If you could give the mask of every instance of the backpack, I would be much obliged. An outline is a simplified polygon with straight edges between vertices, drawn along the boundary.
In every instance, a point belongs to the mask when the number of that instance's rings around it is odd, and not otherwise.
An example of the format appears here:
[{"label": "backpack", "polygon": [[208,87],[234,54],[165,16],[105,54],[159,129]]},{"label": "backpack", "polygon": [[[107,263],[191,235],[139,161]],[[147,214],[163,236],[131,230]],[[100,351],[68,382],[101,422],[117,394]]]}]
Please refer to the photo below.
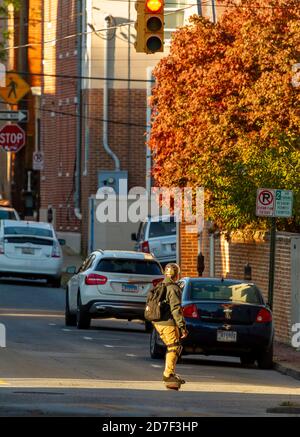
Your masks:
[{"label": "backpack", "polygon": [[167,285],[161,282],[150,290],[147,295],[145,311],[144,312],[144,316],[147,321],[154,322],[160,321],[162,317],[164,305],[168,303],[165,301],[167,290]]}]

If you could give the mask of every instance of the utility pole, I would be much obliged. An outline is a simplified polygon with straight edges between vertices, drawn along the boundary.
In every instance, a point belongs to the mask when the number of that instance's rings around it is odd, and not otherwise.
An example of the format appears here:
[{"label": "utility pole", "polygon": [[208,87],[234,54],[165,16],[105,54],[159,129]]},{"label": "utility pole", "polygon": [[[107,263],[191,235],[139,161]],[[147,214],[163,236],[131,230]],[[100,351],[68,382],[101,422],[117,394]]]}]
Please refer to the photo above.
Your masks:
[{"label": "utility pole", "polygon": [[202,16],[202,11],[203,13],[202,8],[202,0],[198,0],[197,3],[198,15],[201,16]]},{"label": "utility pole", "polygon": [[212,15],[213,23],[216,23],[217,21],[216,7],[215,0],[211,0],[212,10]]}]

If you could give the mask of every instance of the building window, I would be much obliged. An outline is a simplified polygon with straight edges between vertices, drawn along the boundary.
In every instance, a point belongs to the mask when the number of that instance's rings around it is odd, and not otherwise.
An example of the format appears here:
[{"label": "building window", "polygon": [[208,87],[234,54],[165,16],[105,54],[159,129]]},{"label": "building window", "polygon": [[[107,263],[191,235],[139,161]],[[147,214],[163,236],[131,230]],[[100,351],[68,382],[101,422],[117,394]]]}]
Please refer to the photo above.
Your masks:
[{"label": "building window", "polygon": [[184,24],[185,9],[184,9],[187,5],[187,0],[165,0],[165,39],[166,41],[170,40],[172,32],[173,32],[178,28],[183,26]]}]

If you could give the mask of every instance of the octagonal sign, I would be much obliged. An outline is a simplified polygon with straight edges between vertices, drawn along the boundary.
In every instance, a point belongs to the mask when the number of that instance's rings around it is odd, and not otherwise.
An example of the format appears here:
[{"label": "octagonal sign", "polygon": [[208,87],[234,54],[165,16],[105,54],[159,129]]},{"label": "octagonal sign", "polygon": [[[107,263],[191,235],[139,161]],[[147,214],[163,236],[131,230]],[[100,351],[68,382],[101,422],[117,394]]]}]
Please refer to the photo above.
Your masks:
[{"label": "octagonal sign", "polygon": [[19,125],[15,124],[7,124],[0,129],[0,148],[7,152],[17,152],[25,145],[26,139],[26,135],[23,129]]}]

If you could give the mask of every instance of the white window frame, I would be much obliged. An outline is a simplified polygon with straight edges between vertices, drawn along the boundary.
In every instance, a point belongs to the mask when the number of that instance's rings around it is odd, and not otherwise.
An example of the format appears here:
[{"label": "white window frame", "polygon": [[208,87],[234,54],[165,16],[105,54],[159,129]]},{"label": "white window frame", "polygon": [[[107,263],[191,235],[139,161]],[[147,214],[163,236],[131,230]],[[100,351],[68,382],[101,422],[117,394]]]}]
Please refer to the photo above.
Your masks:
[{"label": "white window frame", "polygon": [[[185,10],[183,10],[182,9],[183,3],[186,7],[187,5],[188,7],[189,1],[185,0],[178,0],[178,3],[181,3],[181,7],[176,7],[176,5],[175,4],[168,7],[168,5],[165,1],[164,9],[165,17],[168,13],[177,11],[179,12],[182,10],[183,16],[183,21],[182,25],[184,25],[185,17]],[[171,34],[171,33],[175,32],[178,28],[166,28],[165,26],[164,30],[165,36],[165,43],[166,45],[170,45],[171,38]],[[167,38],[166,33],[169,33],[170,35]],[[171,1],[175,3],[176,0],[173,0]]]}]

